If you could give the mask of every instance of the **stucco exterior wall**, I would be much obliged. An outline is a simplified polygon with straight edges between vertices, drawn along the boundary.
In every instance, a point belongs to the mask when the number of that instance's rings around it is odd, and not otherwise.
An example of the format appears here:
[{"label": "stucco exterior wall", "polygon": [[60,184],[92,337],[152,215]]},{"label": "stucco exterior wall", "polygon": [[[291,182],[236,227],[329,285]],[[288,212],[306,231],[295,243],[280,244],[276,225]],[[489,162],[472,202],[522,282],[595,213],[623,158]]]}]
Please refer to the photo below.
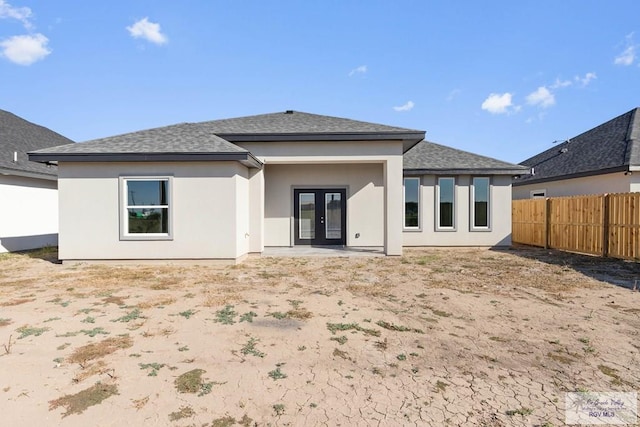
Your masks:
[{"label": "stucco exterior wall", "polygon": [[[60,162],[59,167],[60,236],[59,247],[59,258],[63,260],[196,259],[235,259],[247,253],[249,245],[249,189],[247,168],[236,162],[98,163],[70,163]],[[170,200],[172,240],[145,240],[141,241],[121,240],[119,226],[122,209],[119,182],[120,176],[171,176]]]},{"label": "stucco exterior wall", "polygon": [[403,235],[404,246],[511,246],[511,175],[503,176],[497,175],[491,177],[490,200],[490,230],[472,230],[471,223],[471,199],[470,191],[473,177],[468,175],[456,176],[455,196],[455,230],[436,230],[436,192],[437,176],[431,175],[421,176],[420,199],[419,205],[421,230],[404,230]]},{"label": "stucco exterior wall", "polygon": [[[264,240],[265,246],[293,246],[293,188],[347,188],[347,246],[384,246],[384,207],[383,164],[321,164],[301,165],[267,164],[264,169],[265,183],[265,199]],[[356,233],[360,234],[359,238],[355,237]]]},{"label": "stucco exterior wall", "polygon": [[631,175],[625,175],[622,171],[617,173],[607,174],[540,183],[513,187],[513,198],[514,200],[531,198],[531,191],[535,191],[546,190],[546,197],[556,197],[610,193],[620,193],[634,191],[640,191],[640,173],[635,172]]},{"label": "stucco exterior wall", "polygon": [[0,253],[38,248],[49,245],[54,246],[58,244],[58,207],[57,184],[55,180],[48,180],[29,178],[10,175],[0,175]]}]

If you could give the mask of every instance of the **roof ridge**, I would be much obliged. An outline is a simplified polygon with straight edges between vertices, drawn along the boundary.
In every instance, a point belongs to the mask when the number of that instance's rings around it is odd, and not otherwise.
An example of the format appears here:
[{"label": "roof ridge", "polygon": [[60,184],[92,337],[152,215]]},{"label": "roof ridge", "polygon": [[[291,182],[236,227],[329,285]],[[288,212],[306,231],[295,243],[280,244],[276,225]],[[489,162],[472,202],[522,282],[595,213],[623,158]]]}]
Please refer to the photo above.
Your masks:
[{"label": "roof ridge", "polygon": [[636,108],[630,111],[631,115],[628,126],[625,141],[627,145],[625,155],[625,165],[630,166],[636,166],[640,161],[640,108]]}]

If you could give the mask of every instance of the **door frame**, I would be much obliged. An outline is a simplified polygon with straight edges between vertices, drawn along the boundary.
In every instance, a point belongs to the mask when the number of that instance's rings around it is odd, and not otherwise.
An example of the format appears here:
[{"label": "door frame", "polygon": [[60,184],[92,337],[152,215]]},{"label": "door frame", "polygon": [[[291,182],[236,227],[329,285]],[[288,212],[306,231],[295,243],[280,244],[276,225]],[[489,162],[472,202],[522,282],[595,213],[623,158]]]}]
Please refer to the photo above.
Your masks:
[{"label": "door frame", "polygon": [[[346,246],[347,226],[347,208],[348,186],[292,186],[292,216],[291,239],[292,246],[331,246],[333,245]],[[324,195],[327,193],[338,192],[342,194],[341,231],[341,235],[340,239],[327,239],[324,230],[321,237],[316,234],[316,241],[299,239],[299,235],[298,200],[298,193],[313,192],[316,194],[316,231],[318,228],[318,218],[325,216],[324,211],[326,207]],[[321,195],[322,214],[318,214],[318,195]]]}]

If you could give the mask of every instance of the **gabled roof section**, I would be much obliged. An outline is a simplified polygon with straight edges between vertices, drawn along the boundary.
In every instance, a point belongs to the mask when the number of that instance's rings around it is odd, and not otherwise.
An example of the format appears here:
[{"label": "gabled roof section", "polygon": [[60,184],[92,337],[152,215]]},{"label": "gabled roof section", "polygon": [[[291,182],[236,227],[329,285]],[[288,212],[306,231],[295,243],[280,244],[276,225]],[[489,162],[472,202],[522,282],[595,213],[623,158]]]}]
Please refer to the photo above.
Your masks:
[{"label": "gabled roof section", "polygon": [[75,144],[71,144],[35,151],[29,154],[32,160],[41,162],[78,161],[88,162],[93,161],[189,161],[212,160],[233,160],[238,161],[250,167],[261,167],[261,163],[248,151],[213,134],[198,124],[183,123],[175,125],[141,131]]},{"label": "gabled roof section", "polygon": [[522,162],[522,164],[533,168],[533,175],[524,176],[514,183],[515,186],[543,182],[638,169],[640,165],[640,108],[636,108],[592,129],[568,140]]},{"label": "gabled roof section", "polygon": [[[50,166],[28,161],[27,152],[34,150],[65,144],[73,143],[73,141],[45,127],[32,123],[4,110],[0,110],[0,173],[48,179],[54,179],[57,175],[57,170],[55,166]],[[17,161],[14,163],[14,153],[17,153]]]},{"label": "gabled roof section", "polygon": [[405,175],[416,175],[433,174],[437,175],[454,174],[512,175],[518,175],[529,172],[526,167],[467,152],[424,140],[404,154],[403,165]]}]

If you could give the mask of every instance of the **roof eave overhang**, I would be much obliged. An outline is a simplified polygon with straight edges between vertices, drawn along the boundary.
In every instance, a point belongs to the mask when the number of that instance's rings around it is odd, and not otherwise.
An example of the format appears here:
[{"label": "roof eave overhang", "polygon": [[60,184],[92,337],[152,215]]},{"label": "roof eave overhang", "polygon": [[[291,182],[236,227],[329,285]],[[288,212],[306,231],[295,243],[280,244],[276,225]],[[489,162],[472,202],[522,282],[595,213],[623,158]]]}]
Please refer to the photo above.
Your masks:
[{"label": "roof eave overhang", "polygon": [[207,161],[237,161],[249,168],[262,168],[263,163],[249,152],[209,153],[204,152],[202,153],[56,153],[28,153],[29,160],[49,164],[56,164],[60,162],[184,162]]},{"label": "roof eave overhang", "polygon": [[15,169],[0,167],[0,175],[7,175],[24,177],[31,178],[47,180],[56,181],[57,179],[57,174],[53,173],[49,174]]},{"label": "roof eave overhang", "polygon": [[452,169],[408,169],[404,168],[404,175],[410,176],[429,175],[513,175],[522,175],[528,173],[528,169],[507,169],[489,168],[485,169],[481,168],[472,168],[466,169],[462,168]]},{"label": "roof eave overhang", "polygon": [[541,178],[535,178],[535,174],[533,178],[527,178],[524,180],[513,181],[513,186],[522,186],[532,184],[536,184],[555,181],[560,181],[570,179],[601,175],[619,172],[633,171],[629,166],[625,165],[621,166],[604,169],[602,169],[595,171],[588,171],[571,174],[556,176]]}]

